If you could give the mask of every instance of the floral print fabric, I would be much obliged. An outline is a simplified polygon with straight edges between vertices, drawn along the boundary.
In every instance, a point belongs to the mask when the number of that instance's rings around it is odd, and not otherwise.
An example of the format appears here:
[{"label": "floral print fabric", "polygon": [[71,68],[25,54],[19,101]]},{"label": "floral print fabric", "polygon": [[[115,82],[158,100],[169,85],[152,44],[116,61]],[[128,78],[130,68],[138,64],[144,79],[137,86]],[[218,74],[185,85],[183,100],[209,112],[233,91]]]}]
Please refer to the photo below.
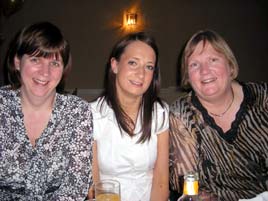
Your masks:
[{"label": "floral print fabric", "polygon": [[57,94],[50,120],[37,141],[35,147],[32,146],[27,136],[24,124],[19,90],[10,90],[7,86],[0,89],[0,187],[0,201],[13,200],[84,200],[87,194],[88,188],[92,183],[91,167],[92,155],[92,133],[93,127],[91,110],[88,103],[77,97],[70,95],[63,95]]}]

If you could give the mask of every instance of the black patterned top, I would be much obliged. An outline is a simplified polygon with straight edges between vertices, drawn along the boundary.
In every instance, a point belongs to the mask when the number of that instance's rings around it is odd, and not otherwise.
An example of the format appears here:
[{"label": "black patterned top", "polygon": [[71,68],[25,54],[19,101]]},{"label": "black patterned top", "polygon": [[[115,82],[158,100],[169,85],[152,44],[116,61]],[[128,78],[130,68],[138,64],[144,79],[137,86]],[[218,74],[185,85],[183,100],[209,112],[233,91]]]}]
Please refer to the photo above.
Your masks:
[{"label": "black patterned top", "polygon": [[15,200],[26,201],[38,201],[42,200],[46,201],[53,200],[57,201],[66,200],[84,200],[87,194],[88,189],[92,182],[91,166],[92,154],[92,130],[93,130],[91,109],[87,102],[75,96],[56,94],[56,99],[50,120],[47,126],[42,133],[39,139],[37,139],[35,147],[33,147],[26,134],[26,129],[24,125],[23,115],[21,105],[20,90],[9,90],[7,86],[0,89],[0,189],[0,201]]},{"label": "black patterned top", "polygon": [[251,198],[260,193],[268,190],[268,83],[263,83],[259,84],[255,83],[239,83],[243,86],[244,98],[236,115],[236,119],[232,123],[230,130],[224,133],[207,111],[201,104],[193,92],[190,93],[180,98],[171,105],[170,111],[170,184],[172,189],[176,191],[180,189],[179,179],[187,172],[193,170],[199,172],[200,182],[200,191],[213,194],[218,196],[218,200],[236,201],[240,198]]}]

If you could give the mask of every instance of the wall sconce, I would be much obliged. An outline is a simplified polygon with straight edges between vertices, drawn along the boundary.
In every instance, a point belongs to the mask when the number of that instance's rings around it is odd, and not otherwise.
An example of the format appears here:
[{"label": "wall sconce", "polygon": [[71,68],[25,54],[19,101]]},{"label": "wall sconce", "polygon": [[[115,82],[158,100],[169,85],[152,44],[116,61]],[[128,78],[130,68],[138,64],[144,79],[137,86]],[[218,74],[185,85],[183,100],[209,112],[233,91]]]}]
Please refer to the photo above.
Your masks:
[{"label": "wall sconce", "polygon": [[145,26],[145,21],[144,16],[141,10],[138,6],[134,6],[126,10],[125,10],[122,16],[122,23],[121,30],[126,33],[134,32],[134,31],[136,32],[144,30]]},{"label": "wall sconce", "polygon": [[137,13],[126,13],[126,24],[129,26],[137,25],[138,15]]}]

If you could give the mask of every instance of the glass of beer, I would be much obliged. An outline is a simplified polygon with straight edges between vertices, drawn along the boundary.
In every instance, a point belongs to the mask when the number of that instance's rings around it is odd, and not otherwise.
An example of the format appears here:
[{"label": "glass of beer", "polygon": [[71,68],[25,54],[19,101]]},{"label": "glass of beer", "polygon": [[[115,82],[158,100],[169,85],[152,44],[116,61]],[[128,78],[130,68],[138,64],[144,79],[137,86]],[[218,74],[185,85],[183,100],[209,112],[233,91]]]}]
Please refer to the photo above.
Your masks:
[{"label": "glass of beer", "polygon": [[115,180],[108,179],[106,180],[102,180],[96,183],[95,184],[95,197],[96,201],[120,201],[120,184],[119,182]]}]

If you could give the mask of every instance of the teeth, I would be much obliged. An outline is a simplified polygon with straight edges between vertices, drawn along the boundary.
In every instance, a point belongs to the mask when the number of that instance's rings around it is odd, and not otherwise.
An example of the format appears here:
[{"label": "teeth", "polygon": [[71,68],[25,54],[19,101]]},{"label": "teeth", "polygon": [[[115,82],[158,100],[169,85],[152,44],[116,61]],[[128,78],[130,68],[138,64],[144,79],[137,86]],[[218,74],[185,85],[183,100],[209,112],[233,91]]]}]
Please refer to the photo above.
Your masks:
[{"label": "teeth", "polygon": [[34,79],[34,81],[40,84],[44,85],[48,83],[49,82],[38,79]]},{"label": "teeth", "polygon": [[215,79],[213,78],[211,79],[203,80],[202,83],[209,83],[215,81]]},{"label": "teeth", "polygon": [[140,86],[142,85],[142,83],[133,81],[130,81],[132,84]]}]

